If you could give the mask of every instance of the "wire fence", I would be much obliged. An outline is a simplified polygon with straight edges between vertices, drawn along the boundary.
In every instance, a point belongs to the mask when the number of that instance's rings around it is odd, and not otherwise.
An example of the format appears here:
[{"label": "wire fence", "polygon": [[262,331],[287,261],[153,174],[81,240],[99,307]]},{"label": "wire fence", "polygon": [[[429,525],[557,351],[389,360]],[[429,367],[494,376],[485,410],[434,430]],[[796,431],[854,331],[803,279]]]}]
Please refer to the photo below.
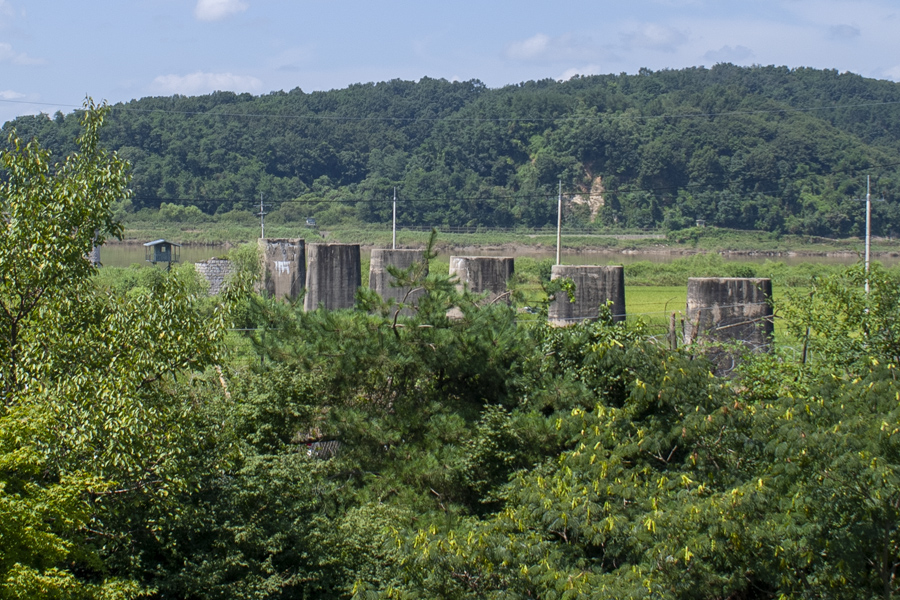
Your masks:
[{"label": "wire fence", "polygon": [[[548,227],[542,228],[463,226],[434,225],[430,226],[404,225],[397,230],[412,232],[429,232],[433,229],[440,233],[457,234],[518,234],[528,236],[555,236],[557,232],[555,228]],[[666,234],[657,229],[644,229],[629,233],[599,230],[595,228],[585,227],[565,227],[561,229],[561,236],[588,236],[612,238],[622,240],[637,239],[666,239]],[[387,228],[392,224],[386,223]]]}]

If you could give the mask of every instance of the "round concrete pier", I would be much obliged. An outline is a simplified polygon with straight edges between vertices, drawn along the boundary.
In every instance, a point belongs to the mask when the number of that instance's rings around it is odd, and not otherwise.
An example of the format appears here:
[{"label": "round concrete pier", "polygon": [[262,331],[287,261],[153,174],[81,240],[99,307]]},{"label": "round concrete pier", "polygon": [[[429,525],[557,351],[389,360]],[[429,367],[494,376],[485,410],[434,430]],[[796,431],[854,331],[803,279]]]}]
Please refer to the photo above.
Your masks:
[{"label": "round concrete pier", "polygon": [[[424,250],[418,249],[373,249],[371,253],[369,277],[369,287],[386,300],[392,299],[398,303],[403,303],[409,306],[415,306],[424,293],[424,289],[413,289],[407,286],[394,286],[396,280],[388,270],[390,266],[403,271],[418,263],[424,263]],[[407,315],[413,312],[405,308],[401,314]],[[427,275],[427,263],[424,269],[423,275]]]},{"label": "round concrete pier", "polygon": [[572,280],[575,286],[575,301],[570,303],[568,295],[564,292],[560,292],[549,306],[548,319],[552,325],[562,326],[599,318],[599,306],[612,302],[611,310],[614,321],[623,321],[625,317],[625,301],[624,270],[623,266],[588,266],[554,265],[551,270],[551,280],[566,278]]},{"label": "round concrete pier", "polygon": [[508,304],[510,299],[507,294],[507,282],[512,276],[514,272],[514,258],[506,257],[451,256],[449,270],[450,276],[457,275],[459,282],[457,287],[461,291],[466,289],[475,294],[487,293],[485,301],[490,304],[502,296]]},{"label": "round concrete pier", "polygon": [[[688,284],[687,310],[684,334],[685,343],[739,343],[752,352],[769,351],[774,330],[772,305],[772,280],[764,278],[690,278]],[[726,374],[734,368],[737,358],[733,351],[713,346],[703,353],[715,363],[719,374]]]}]

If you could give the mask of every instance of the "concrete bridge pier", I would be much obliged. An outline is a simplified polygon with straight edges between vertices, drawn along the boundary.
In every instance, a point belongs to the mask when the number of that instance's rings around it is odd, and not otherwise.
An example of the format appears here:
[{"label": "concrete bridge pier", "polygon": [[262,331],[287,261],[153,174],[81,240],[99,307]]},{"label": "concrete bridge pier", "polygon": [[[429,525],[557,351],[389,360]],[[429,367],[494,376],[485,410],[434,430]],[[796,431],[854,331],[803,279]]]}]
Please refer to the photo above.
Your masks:
[{"label": "concrete bridge pier", "polygon": [[282,238],[261,238],[259,242],[262,269],[261,279],[258,286],[260,292],[276,298],[287,298],[294,299],[300,296],[306,277],[306,266],[305,243],[304,239]]},{"label": "concrete bridge pier", "polygon": [[[690,278],[688,282],[687,305],[684,338],[685,343],[739,343],[753,352],[769,351],[774,330],[771,280],[766,278]],[[736,357],[725,349],[711,349],[705,354],[715,362],[720,373],[726,373],[734,367]]]},{"label": "concrete bridge pier", "polygon": [[[392,299],[398,303],[403,303],[413,307],[418,305],[418,301],[426,292],[422,289],[414,289],[407,286],[399,287],[392,285],[396,280],[388,271],[389,266],[402,270],[408,269],[415,264],[424,262],[424,250],[418,249],[373,249],[370,256],[369,287],[386,300]],[[410,316],[414,311],[410,308],[404,308],[400,313],[405,316]],[[427,264],[424,272],[427,276]]]},{"label": "concrete bridge pier", "polygon": [[554,265],[551,270],[551,279],[567,278],[573,281],[575,288],[575,300],[571,303],[566,292],[560,292],[549,306],[548,319],[552,325],[563,326],[588,320],[596,320],[599,315],[599,307],[608,301],[612,301],[611,309],[614,321],[625,321],[625,301],[624,272],[623,266],[596,266]]},{"label": "concrete bridge pier", "polygon": [[490,304],[500,298],[508,304],[510,300],[507,294],[507,283],[514,273],[514,258],[507,257],[450,256],[449,274],[458,276],[459,282],[457,286],[461,293],[465,289],[476,294],[488,293],[485,302]]},{"label": "concrete bridge pier", "polygon": [[310,244],[308,248],[309,257],[306,281],[307,293],[304,303],[305,310],[310,311],[321,307],[330,310],[352,308],[355,303],[356,290],[360,286],[361,276],[360,245],[356,244]]}]

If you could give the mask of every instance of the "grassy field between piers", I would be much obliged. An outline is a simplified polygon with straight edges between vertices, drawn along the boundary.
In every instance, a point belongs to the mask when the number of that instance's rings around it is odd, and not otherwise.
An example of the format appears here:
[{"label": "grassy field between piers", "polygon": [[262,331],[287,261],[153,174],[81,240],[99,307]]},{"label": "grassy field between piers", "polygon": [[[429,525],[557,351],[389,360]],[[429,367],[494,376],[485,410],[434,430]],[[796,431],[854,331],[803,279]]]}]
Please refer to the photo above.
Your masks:
[{"label": "grassy field between piers", "polygon": [[[668,330],[672,312],[676,313],[677,326],[679,330],[686,310],[687,294],[687,286],[626,286],[625,294],[627,318],[629,322],[643,321],[653,335],[664,335]],[[778,317],[780,303],[786,299],[786,293],[790,290],[795,293],[802,293],[805,288],[800,287],[786,288],[782,286],[775,286],[773,290],[773,300],[775,312],[775,333],[776,343],[792,343],[784,324]]]},{"label": "grassy field between piers", "polygon": [[[864,246],[860,238],[835,239],[760,231],[729,230],[713,227],[693,228],[667,232],[662,230],[646,231],[593,226],[563,232],[562,247],[570,251],[588,251],[600,249],[622,251],[692,253],[696,252],[755,253],[766,255],[791,252],[814,255],[829,253],[859,253]],[[124,211],[116,216],[123,221],[125,241],[141,242],[162,238],[185,244],[238,244],[255,241],[260,236],[260,221],[251,211],[237,211],[216,215],[207,215],[194,208],[168,206],[165,211],[146,209],[135,212]],[[304,238],[309,242],[329,241],[386,247],[392,242],[391,224],[363,224],[355,222],[327,222],[321,219],[317,227],[309,227],[303,222],[287,222],[271,219],[265,222],[265,236],[276,238]],[[477,228],[467,233],[460,233],[459,228],[438,226],[438,249],[463,248],[547,249],[556,247],[556,236],[553,230]],[[401,223],[398,230],[398,244],[404,247],[423,247],[430,233],[422,228],[404,229]],[[900,241],[880,238],[873,240],[872,250],[877,253],[900,253]]]}]

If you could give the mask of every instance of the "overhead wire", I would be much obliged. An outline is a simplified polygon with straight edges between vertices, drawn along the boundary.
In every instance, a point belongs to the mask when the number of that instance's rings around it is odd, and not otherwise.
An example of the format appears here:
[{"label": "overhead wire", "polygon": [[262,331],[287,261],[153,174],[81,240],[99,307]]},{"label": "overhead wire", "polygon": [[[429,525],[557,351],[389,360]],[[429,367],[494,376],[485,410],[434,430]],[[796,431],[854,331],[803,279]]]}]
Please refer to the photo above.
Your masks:
[{"label": "overhead wire", "polygon": [[[744,115],[776,114],[898,105],[900,101],[884,101],[824,106],[795,107],[698,113],[665,113],[657,115],[635,115],[628,113],[599,113],[590,116],[576,115],[561,117],[532,118],[522,117],[404,117],[327,115],[219,112],[209,111],[185,111],[157,108],[146,109],[130,107],[123,103],[109,106],[112,110],[130,112],[174,114],[197,116],[327,120],[332,121],[455,122],[557,122],[620,118],[645,119],[738,116]],[[596,195],[604,196],[637,193],[662,193],[701,188],[714,193],[729,193],[729,190],[710,190],[706,183],[649,187],[627,186],[623,188],[604,190],[597,193],[577,191],[566,191],[565,197]],[[549,190],[546,194],[513,194],[508,196],[424,198],[397,199],[402,202],[409,203],[484,202],[530,200],[555,197]],[[223,198],[170,198],[135,196],[134,199],[156,203],[182,203],[196,205],[251,204],[247,199]],[[271,206],[289,204],[370,204],[393,201],[389,199],[323,198],[313,200],[291,199],[274,199],[266,203]],[[71,107],[78,111],[83,109],[75,105],[0,98],[0,102]],[[848,169],[845,173],[854,174],[892,166],[898,166],[899,162]],[[749,192],[758,195],[769,195],[783,193],[783,188]]]},{"label": "overhead wire", "polygon": [[[745,192],[735,192],[725,189],[714,190],[707,184],[697,183],[695,184],[656,186],[652,187],[626,186],[621,188],[607,189],[598,192],[573,190],[564,191],[563,196],[569,198],[576,196],[602,196],[647,193],[654,195],[661,193],[695,189],[721,194],[734,193],[749,194]],[[404,198],[400,195],[396,200],[403,203],[472,202],[514,201],[556,198],[558,191],[548,189],[546,193],[534,194],[519,194],[513,193],[507,196],[469,196]],[[393,197],[386,196],[382,198],[359,198],[273,199],[266,202],[268,206],[291,204],[346,204],[389,203],[394,201]],[[255,204],[256,200],[249,200],[230,198],[167,198],[144,196],[133,196],[135,200],[148,201],[152,203],[182,203],[195,205],[200,204],[237,204],[242,203]],[[900,166],[900,161],[888,163],[883,163],[848,169],[844,172],[849,175],[856,175],[877,169]],[[749,195],[774,195],[784,193],[785,189],[781,188],[754,190]]]},{"label": "overhead wire", "polygon": [[[653,115],[638,115],[626,112],[612,113],[597,113],[593,115],[575,115],[560,117],[459,117],[441,116],[425,117],[421,116],[413,117],[367,116],[310,114],[285,114],[258,112],[252,113],[179,110],[159,108],[138,108],[126,106],[146,99],[136,99],[127,102],[108,105],[111,110],[126,112],[172,114],[194,116],[257,118],[363,122],[371,121],[402,122],[548,122],[587,121],[604,119],[628,119],[632,120],[702,118],[793,113],[900,105],[900,101],[887,101],[821,106],[792,107],[714,112],[697,112],[665,113]],[[84,111],[83,106],[64,103],[54,103],[0,98],[0,102],[7,103],[72,108],[74,113]]]},{"label": "overhead wire", "polygon": [[[712,189],[706,184],[687,184],[682,186],[629,187],[591,192],[569,190],[561,192],[564,198],[570,198],[578,196],[604,196],[643,193],[658,196],[679,191],[697,189],[716,194],[739,194],[743,196],[775,195],[784,193],[784,188],[761,189],[750,192],[736,192],[726,189]],[[471,196],[419,197],[405,198],[399,195],[396,199],[397,203],[414,204],[464,202],[496,202],[501,201],[510,202],[546,199],[555,201],[558,191],[548,191],[542,194],[519,194],[513,193],[507,196]],[[308,205],[315,204],[380,204],[389,205],[394,201],[393,197],[386,196],[382,198],[354,198],[272,199],[265,202],[269,207],[296,204]],[[187,205],[203,205],[244,204],[251,208],[255,206],[256,200],[229,198],[171,198],[144,196],[134,196],[133,199],[152,203],[183,203]],[[897,166],[900,162],[880,166]],[[864,170],[871,170],[874,166]]]}]

